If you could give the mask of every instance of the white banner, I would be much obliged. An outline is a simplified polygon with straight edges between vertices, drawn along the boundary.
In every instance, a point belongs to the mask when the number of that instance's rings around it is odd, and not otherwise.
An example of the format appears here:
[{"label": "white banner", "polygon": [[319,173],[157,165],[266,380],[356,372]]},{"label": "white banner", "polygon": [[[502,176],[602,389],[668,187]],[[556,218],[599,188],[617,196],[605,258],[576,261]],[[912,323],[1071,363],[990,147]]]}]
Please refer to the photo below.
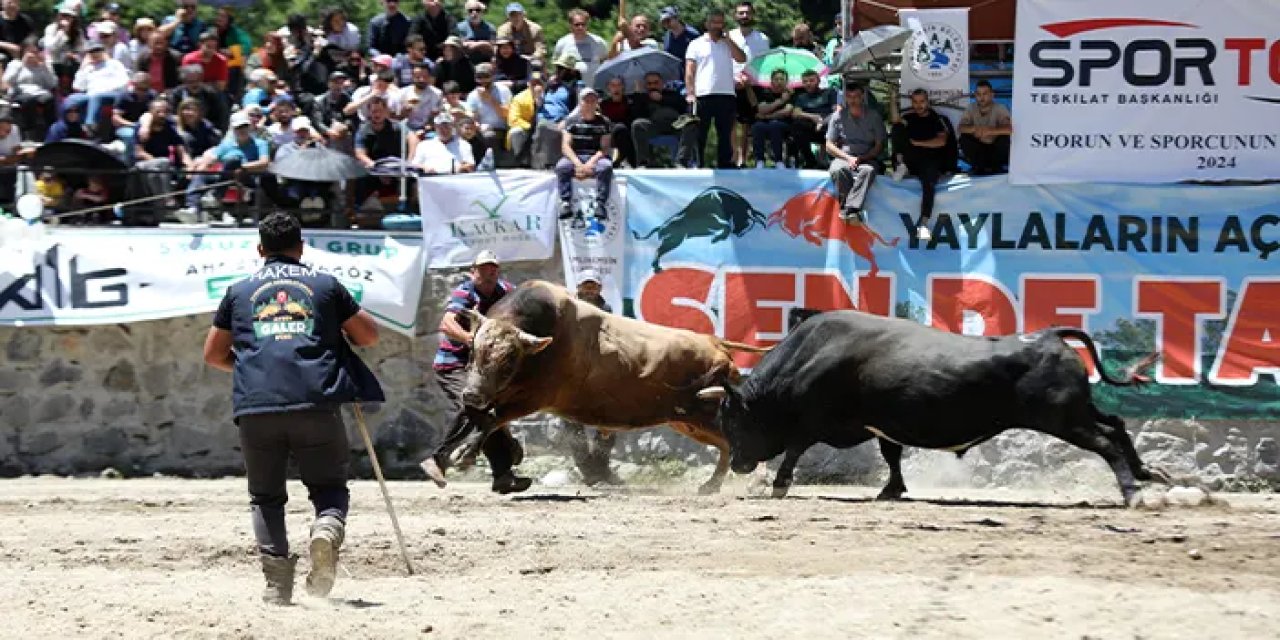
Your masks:
[{"label": "white banner", "polygon": [[[262,264],[256,250],[258,239],[256,230],[171,231],[167,230],[53,230],[43,237],[16,241],[9,239],[0,248],[0,326],[90,325],[133,322],[214,312],[228,286],[254,272]],[[348,288],[358,303],[385,326],[410,336],[414,331],[424,271],[422,240],[417,234],[378,234],[303,230],[307,245],[302,261],[334,275]]]},{"label": "white banner", "polygon": [[505,171],[431,177],[418,180],[424,236],[431,268],[470,266],[475,255],[483,250],[493,250],[501,261],[543,260],[553,256],[555,243],[556,178],[551,172]]},{"label": "white banner", "polygon": [[572,291],[576,286],[579,277],[585,269],[592,269],[601,280],[602,295],[616,313],[622,313],[622,280],[625,276],[623,265],[626,226],[626,183],[615,176],[604,221],[597,217],[594,197],[597,183],[593,180],[576,180],[574,191],[574,207],[580,218],[559,222],[562,257],[566,286]]},{"label": "white banner", "polygon": [[930,100],[936,110],[956,124],[969,102],[969,8],[947,8],[943,9],[899,9],[900,25],[912,29],[914,36],[902,49],[903,60],[900,90],[904,109],[909,106],[909,95],[914,89],[922,88],[928,91]]},{"label": "white banner", "polygon": [[1280,32],[1280,2],[1257,0],[1019,0],[1017,12],[1011,179],[1016,185],[1091,181],[1161,183],[1185,180],[1265,179],[1280,177],[1280,46],[1274,40]]}]

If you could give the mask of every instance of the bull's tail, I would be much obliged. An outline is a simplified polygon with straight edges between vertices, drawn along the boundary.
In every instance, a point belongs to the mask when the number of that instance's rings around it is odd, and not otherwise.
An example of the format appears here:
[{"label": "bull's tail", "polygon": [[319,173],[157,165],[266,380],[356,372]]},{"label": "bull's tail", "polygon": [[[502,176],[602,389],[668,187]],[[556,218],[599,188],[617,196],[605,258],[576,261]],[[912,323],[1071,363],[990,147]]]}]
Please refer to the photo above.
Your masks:
[{"label": "bull's tail", "polygon": [[1083,331],[1076,328],[1052,328],[1053,333],[1061,339],[1074,338],[1084,343],[1095,365],[1102,380],[1114,386],[1136,386],[1149,383],[1152,379],[1142,372],[1156,362],[1159,356],[1158,352],[1151,353],[1127,369],[1124,378],[1120,380],[1114,379],[1106,372],[1095,344],[1091,337]]},{"label": "bull's tail", "polygon": [[643,236],[636,231],[633,230],[632,233],[636,240],[648,240],[663,227],[659,225]]},{"label": "bull's tail", "polygon": [[726,349],[732,351],[741,351],[755,353],[767,353],[774,347],[759,347],[737,342],[719,339],[720,345]]}]

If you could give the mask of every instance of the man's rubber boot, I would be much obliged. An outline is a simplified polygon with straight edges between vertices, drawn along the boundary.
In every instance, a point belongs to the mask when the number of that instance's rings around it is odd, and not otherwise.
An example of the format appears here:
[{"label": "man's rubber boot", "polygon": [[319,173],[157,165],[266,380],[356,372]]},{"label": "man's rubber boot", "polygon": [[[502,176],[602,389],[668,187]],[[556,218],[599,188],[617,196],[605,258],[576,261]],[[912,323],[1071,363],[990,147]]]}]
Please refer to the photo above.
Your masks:
[{"label": "man's rubber boot", "polygon": [[519,493],[527,490],[532,485],[532,479],[525,477],[517,476],[512,472],[507,472],[501,476],[495,477],[492,484],[492,491],[501,494]]},{"label": "man's rubber boot", "polygon": [[261,554],[260,557],[263,574],[266,580],[266,587],[263,594],[263,601],[268,604],[286,606],[291,604],[294,581],[295,566],[297,561],[296,554],[285,557]]},{"label": "man's rubber boot", "polygon": [[335,516],[321,516],[315,520],[311,528],[309,548],[311,568],[306,580],[306,589],[308,594],[314,597],[326,597],[334,585],[340,548],[345,536],[345,524]]}]

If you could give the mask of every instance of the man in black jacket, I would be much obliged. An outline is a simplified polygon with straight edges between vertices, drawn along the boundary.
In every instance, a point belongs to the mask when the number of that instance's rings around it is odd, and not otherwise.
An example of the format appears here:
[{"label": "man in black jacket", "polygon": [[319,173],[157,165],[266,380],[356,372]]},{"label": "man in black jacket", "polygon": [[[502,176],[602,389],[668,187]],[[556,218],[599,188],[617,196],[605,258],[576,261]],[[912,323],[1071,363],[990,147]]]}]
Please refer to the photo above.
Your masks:
[{"label": "man in black jacket", "polygon": [[400,0],[383,0],[385,12],[374,17],[370,20],[366,41],[370,57],[382,54],[394,56],[404,52],[404,42],[410,32],[411,21],[399,10]]},{"label": "man in black jacket", "polygon": [[427,59],[436,60],[442,55],[442,45],[448,37],[456,34],[457,30],[456,19],[445,10],[440,0],[423,0],[424,12],[415,17],[410,28],[410,34],[421,35],[427,46]]},{"label": "man in black jacket", "polygon": [[314,100],[312,104],[311,119],[318,132],[328,139],[331,148],[350,154],[354,152],[351,123],[350,119],[342,111],[351,101],[351,95],[344,89],[348,75],[341,71],[335,71],[328,77],[328,91]]},{"label": "man in black jacket", "polygon": [[687,108],[686,101],[676,92],[666,88],[661,74],[651,73],[645,76],[645,93],[634,97],[632,104],[633,123],[630,128],[639,165],[646,168],[652,166],[651,140],[655,137],[670,135],[679,135],[679,143],[675,163],[677,167],[688,167],[696,163],[695,150],[697,138],[697,126],[676,127]]}]

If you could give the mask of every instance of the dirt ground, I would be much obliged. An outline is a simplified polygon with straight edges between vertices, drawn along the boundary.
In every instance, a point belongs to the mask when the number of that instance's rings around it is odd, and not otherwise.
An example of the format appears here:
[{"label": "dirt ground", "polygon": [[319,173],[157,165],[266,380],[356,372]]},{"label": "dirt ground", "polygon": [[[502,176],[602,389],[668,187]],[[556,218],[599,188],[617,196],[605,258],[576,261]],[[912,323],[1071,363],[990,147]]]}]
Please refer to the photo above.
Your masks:
[{"label": "dirt ground", "polygon": [[[519,497],[498,497],[479,484],[452,485],[444,491],[424,483],[396,482],[390,486],[418,573],[407,577],[375,482],[353,483],[353,509],[337,587],[327,601],[302,596],[303,558],[295,607],[269,608],[259,602],[261,579],[252,547],[243,480],[124,480],[25,478],[0,481],[0,598],[7,637],[601,638],[950,638],[1267,638],[1280,637],[1280,495],[1222,495],[1230,506],[1182,507],[1156,511],[1119,508],[1117,497],[1081,502],[1080,495],[970,490],[926,493],[904,503],[875,503],[871,488],[797,487],[788,499],[748,498],[741,478],[714,497],[696,497],[691,486],[602,491],[573,487],[534,490]],[[291,483],[290,535],[301,552],[308,516],[304,488]]]}]

